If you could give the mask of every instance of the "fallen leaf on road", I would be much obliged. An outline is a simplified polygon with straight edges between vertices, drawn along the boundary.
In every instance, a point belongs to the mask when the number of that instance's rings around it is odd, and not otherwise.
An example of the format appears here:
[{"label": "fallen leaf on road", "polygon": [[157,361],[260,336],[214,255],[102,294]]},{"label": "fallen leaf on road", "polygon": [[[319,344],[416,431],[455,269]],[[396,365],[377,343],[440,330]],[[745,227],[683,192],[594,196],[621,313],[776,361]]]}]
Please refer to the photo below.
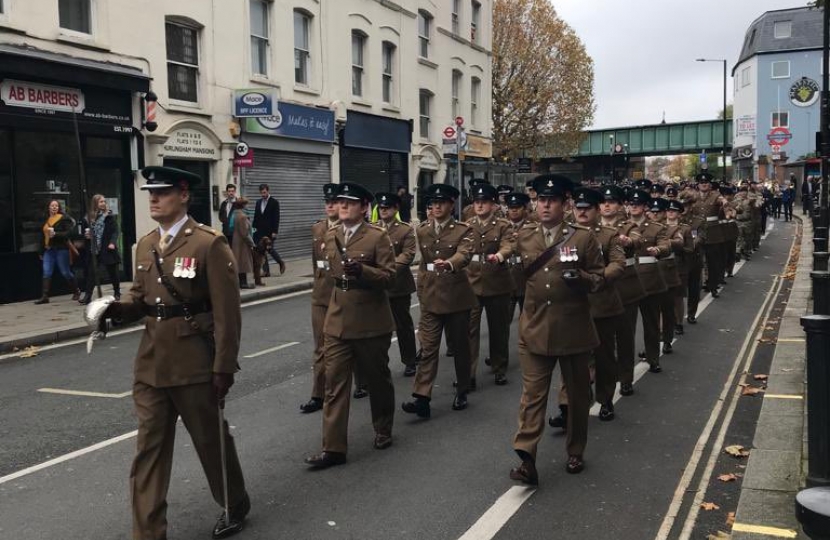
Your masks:
[{"label": "fallen leaf on road", "polygon": [[738,458],[747,457],[751,453],[746,448],[741,445],[730,445],[723,450],[728,454]]},{"label": "fallen leaf on road", "polygon": [[733,473],[727,473],[729,474],[724,474],[717,476],[718,480],[725,482],[729,482],[737,480],[738,477]]},{"label": "fallen leaf on road", "polygon": [[728,526],[733,526],[735,521],[735,512],[730,512],[727,514],[727,518],[725,524]]},{"label": "fallen leaf on road", "polygon": [[719,329],[720,332],[722,332],[730,333],[734,330],[730,329]]},{"label": "fallen leaf on road", "polygon": [[23,349],[23,352],[18,356],[21,358],[30,358],[38,355],[39,354],[38,349],[39,348],[35,346],[31,346]]},{"label": "fallen leaf on road", "polygon": [[714,503],[710,502],[703,502],[705,503],[701,503],[700,507],[704,510],[708,511],[715,510],[719,510],[720,508],[719,506]]},{"label": "fallen leaf on road", "polygon": [[707,536],[707,540],[727,540],[731,539],[731,535],[722,531],[719,531],[715,534],[711,534]]},{"label": "fallen leaf on road", "polygon": [[768,375],[764,374],[755,374],[753,378],[758,381],[765,381],[768,379]]},{"label": "fallen leaf on road", "polygon": [[741,395],[746,396],[753,396],[764,391],[762,388],[747,385],[742,388]]}]

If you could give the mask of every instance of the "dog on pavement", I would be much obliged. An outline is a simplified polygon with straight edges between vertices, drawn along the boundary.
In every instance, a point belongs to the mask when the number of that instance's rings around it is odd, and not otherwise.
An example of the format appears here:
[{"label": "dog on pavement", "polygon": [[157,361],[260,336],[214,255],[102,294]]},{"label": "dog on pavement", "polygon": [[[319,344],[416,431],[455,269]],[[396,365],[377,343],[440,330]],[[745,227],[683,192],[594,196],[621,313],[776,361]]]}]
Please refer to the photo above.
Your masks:
[{"label": "dog on pavement", "polygon": [[253,250],[253,266],[254,282],[256,286],[264,286],[262,279],[262,268],[266,257],[271,248],[272,242],[271,238],[267,236],[263,236],[256,245]]}]

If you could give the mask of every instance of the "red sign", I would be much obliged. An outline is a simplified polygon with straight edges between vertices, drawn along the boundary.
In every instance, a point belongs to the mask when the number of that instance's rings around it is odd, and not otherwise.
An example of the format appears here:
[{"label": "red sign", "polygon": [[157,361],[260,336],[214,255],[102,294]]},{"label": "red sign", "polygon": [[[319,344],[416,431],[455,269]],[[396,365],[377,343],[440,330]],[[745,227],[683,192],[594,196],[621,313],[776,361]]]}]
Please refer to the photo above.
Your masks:
[{"label": "red sign", "polygon": [[447,126],[443,131],[445,138],[450,139],[454,138],[456,135],[456,130],[451,126]]},{"label": "red sign", "polygon": [[792,137],[792,133],[786,128],[782,127],[776,127],[771,129],[767,136],[768,141],[771,145],[775,145],[782,146],[787,144]]},{"label": "red sign", "polygon": [[460,127],[461,126],[464,124],[464,120],[463,117],[459,116],[455,118],[455,124]]},{"label": "red sign", "polygon": [[250,168],[254,166],[254,152],[245,142],[239,142],[235,150],[235,156],[233,160],[233,166],[237,168]]}]

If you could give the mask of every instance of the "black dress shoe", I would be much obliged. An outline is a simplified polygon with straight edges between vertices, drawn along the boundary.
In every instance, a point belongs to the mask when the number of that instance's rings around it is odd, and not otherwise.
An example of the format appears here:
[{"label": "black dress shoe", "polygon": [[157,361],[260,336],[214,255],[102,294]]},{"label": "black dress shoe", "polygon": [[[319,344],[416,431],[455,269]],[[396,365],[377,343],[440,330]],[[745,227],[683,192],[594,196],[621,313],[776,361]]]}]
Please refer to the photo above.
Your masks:
[{"label": "black dress shoe", "polygon": [[671,354],[673,353],[673,349],[672,344],[667,342],[663,344],[662,352],[665,354]]},{"label": "black dress shoe", "polygon": [[361,399],[366,397],[370,394],[364,389],[362,388],[358,388],[354,390],[353,394],[353,398],[356,399]]},{"label": "black dress shoe", "polygon": [[718,290],[715,290],[710,293],[713,298],[719,298],[720,294],[719,294]]},{"label": "black dress shoe", "polygon": [[346,455],[342,453],[324,451],[319,454],[305,458],[305,463],[314,469],[322,469],[346,463]]},{"label": "black dress shoe", "polygon": [[536,469],[534,461],[527,459],[529,460],[523,460],[519,466],[511,469],[509,475],[512,480],[521,482],[529,485],[536,486],[538,485],[538,473]]},{"label": "black dress shoe", "polygon": [[447,348],[446,352],[446,356],[450,357],[454,357],[455,355],[455,351],[453,350],[455,349]]},{"label": "black dress shoe", "polygon": [[311,398],[308,402],[301,405],[300,408],[302,413],[312,413],[322,409],[323,407],[323,399],[319,398]]},{"label": "black dress shoe", "polygon": [[630,396],[634,394],[633,384],[629,383],[621,383],[620,390],[620,394],[623,396]]},{"label": "black dress shoe", "polygon": [[566,472],[570,474],[578,474],[584,470],[584,462],[581,456],[569,456],[566,466]]},{"label": "black dress shoe", "polygon": [[402,410],[407,413],[414,414],[421,418],[430,418],[431,414],[431,409],[429,399],[418,396],[412,401],[402,403]]},{"label": "black dress shoe", "polygon": [[453,401],[452,409],[458,411],[466,409],[468,406],[467,393],[462,393],[456,395]]},{"label": "black dress shoe", "polygon": [[77,301],[81,305],[86,305],[90,303],[91,301],[91,296],[87,295],[84,296],[84,297]]},{"label": "black dress shoe", "polygon": [[653,364],[651,364],[648,370],[651,373],[660,373],[663,371],[662,370],[661,366],[657,363]]},{"label": "black dress shoe", "polygon": [[677,324],[675,328],[675,334],[678,335],[684,335],[684,328],[682,324]]},{"label": "black dress shoe", "polygon": [[568,405],[559,405],[560,413],[557,417],[549,417],[548,422],[551,427],[565,429],[567,428],[567,423]]},{"label": "black dress shoe", "polygon": [[485,365],[490,366],[492,365],[490,357],[486,357],[484,360]]},{"label": "black dress shoe", "polygon": [[503,374],[498,374],[496,375],[495,376],[495,384],[501,386],[506,385],[508,381],[507,380],[506,376]]},{"label": "black dress shoe", "polygon": [[416,353],[415,360],[416,364],[421,362],[423,357],[423,353],[422,349],[418,349],[418,350]]},{"label": "black dress shoe", "polygon": [[646,359],[647,357],[647,353],[645,352],[641,352],[637,354],[640,359]]},{"label": "black dress shoe", "polygon": [[230,508],[226,517],[224,510],[218,519],[212,533],[213,538],[218,539],[229,537],[239,532],[243,529],[245,519],[251,508],[249,496],[246,494],[242,502]]},{"label": "black dress shoe", "polygon": [[373,445],[374,449],[382,450],[391,447],[393,441],[391,435],[377,433],[375,437]]},{"label": "black dress shoe", "polygon": [[599,419],[602,421],[612,421],[615,417],[614,407],[612,401],[608,401],[608,402],[601,405],[599,413]]},{"label": "black dress shoe", "polygon": [[[477,384],[476,379],[477,378],[473,377],[470,380],[469,386],[468,388],[468,392],[472,392],[476,390],[477,388]],[[455,381],[453,383],[453,387],[456,388],[458,387],[458,383],[459,382]]]},{"label": "black dress shoe", "polygon": [[695,316],[693,315],[688,315],[687,318],[687,322],[689,322],[691,324],[696,324],[697,321]]},{"label": "black dress shoe", "polygon": [[405,369],[403,373],[404,377],[410,377],[414,376],[417,372],[417,366],[416,364],[413,364],[405,366]]}]

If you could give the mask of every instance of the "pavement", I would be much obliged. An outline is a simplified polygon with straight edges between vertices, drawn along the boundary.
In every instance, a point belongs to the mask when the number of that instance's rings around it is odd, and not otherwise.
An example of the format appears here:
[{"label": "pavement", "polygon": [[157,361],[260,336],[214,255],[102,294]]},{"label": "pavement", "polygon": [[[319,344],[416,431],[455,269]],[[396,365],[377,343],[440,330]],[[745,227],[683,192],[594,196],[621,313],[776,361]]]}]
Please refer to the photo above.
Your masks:
[{"label": "pavement", "polygon": [[[83,318],[84,307],[71,299],[71,295],[51,296],[49,304],[35,305],[33,301],[5,304],[0,305],[0,354],[21,350],[30,346],[40,346],[89,335],[90,330]],[[286,260],[286,272],[280,276],[278,272],[278,267],[275,263],[271,265],[272,275],[263,279],[264,286],[241,291],[241,300],[245,303],[299,291],[311,289],[313,279],[310,259],[302,259]],[[102,285],[103,295],[112,294],[111,285]],[[122,293],[130,289],[131,282],[121,283]]]}]

